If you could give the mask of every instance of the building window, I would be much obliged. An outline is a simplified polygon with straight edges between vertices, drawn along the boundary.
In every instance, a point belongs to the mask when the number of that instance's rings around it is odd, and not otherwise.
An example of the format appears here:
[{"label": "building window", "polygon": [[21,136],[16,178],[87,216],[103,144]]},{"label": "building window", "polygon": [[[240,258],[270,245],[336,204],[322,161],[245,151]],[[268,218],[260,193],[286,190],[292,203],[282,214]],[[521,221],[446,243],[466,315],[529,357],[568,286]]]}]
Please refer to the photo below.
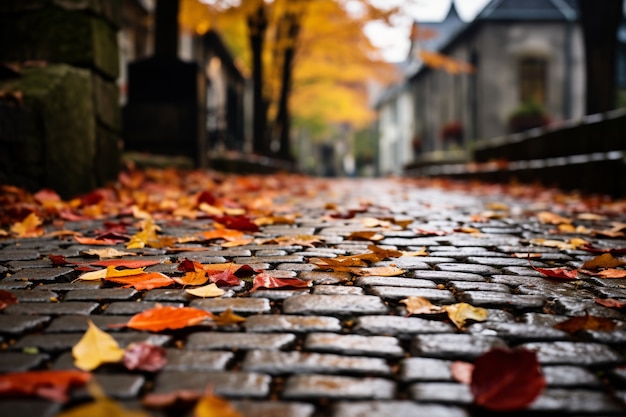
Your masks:
[{"label": "building window", "polygon": [[519,76],[520,102],[533,102],[542,105],[546,103],[547,66],[547,62],[544,58],[531,57],[527,57],[520,60],[519,65]]}]

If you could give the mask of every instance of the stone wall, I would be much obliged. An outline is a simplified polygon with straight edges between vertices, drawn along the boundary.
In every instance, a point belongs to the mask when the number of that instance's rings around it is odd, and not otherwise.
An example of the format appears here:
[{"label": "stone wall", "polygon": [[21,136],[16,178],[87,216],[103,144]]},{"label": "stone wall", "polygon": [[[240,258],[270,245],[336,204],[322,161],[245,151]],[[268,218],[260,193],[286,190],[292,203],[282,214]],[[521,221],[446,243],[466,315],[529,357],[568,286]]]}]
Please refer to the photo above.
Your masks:
[{"label": "stone wall", "polygon": [[[0,120],[5,120],[8,125],[23,124],[14,128],[15,135],[0,135],[0,152],[5,163],[0,167],[0,182],[27,187],[33,191],[43,187],[52,187],[65,197],[74,196],[115,179],[120,168],[121,152],[121,119],[116,79],[119,74],[119,57],[116,34],[119,27],[121,0],[3,0],[0,4],[0,61],[17,63],[22,67],[19,76],[0,79],[0,91],[21,91],[24,95],[24,106],[4,105],[0,107]],[[14,118],[8,113],[21,115]]]}]

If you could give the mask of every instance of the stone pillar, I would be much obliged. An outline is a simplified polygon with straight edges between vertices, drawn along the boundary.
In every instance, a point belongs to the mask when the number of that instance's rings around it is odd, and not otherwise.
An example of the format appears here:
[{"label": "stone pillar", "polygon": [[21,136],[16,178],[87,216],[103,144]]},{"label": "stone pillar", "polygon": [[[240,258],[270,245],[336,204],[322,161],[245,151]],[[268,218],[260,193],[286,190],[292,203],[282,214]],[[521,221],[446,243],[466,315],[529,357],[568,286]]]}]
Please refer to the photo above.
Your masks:
[{"label": "stone pillar", "polygon": [[[24,108],[20,111],[33,121],[33,126],[25,134],[10,138],[0,137],[0,151],[15,169],[5,166],[0,167],[0,180],[34,190],[44,187],[52,187],[65,197],[71,197],[116,179],[121,163],[121,117],[116,79],[119,74],[119,55],[116,34],[119,26],[121,7],[121,0],[3,0],[0,4],[0,61],[13,62],[23,66],[21,77],[0,79],[0,90],[22,91],[24,95]],[[37,150],[26,155],[20,148]],[[6,111],[7,106],[2,106],[0,112]],[[33,67],[32,61],[39,61]],[[21,158],[28,159],[21,164]]]}]

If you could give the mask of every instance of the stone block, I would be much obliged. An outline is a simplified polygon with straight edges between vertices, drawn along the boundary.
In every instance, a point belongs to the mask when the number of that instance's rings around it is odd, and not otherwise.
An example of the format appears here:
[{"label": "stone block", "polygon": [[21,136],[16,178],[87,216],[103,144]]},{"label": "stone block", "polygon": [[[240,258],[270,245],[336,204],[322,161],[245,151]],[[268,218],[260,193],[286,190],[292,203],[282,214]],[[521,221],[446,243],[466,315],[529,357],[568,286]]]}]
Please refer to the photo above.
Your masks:
[{"label": "stone block", "polygon": [[0,59],[7,61],[19,61],[40,60],[57,63],[64,63],[96,70],[108,78],[113,79],[119,77],[119,59],[116,29],[103,19],[85,13],[64,10],[52,4],[33,11],[17,14],[6,13],[0,16]]},{"label": "stone block", "polygon": [[99,123],[111,130],[115,132],[120,132],[122,127],[121,124],[121,109],[119,103],[119,88],[115,82],[104,78],[96,73],[92,73],[93,97],[95,105],[96,116]]}]

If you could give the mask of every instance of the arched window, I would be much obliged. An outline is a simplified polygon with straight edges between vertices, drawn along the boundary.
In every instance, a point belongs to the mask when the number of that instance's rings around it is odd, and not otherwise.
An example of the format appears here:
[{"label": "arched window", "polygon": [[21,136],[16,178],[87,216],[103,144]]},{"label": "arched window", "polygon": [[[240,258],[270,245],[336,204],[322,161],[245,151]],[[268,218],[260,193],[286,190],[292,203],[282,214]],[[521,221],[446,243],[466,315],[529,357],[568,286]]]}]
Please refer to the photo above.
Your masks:
[{"label": "arched window", "polygon": [[519,91],[520,101],[524,103],[529,102],[533,102],[542,105],[546,103],[547,85],[547,59],[539,57],[525,57],[519,60],[518,72],[519,80]]}]

